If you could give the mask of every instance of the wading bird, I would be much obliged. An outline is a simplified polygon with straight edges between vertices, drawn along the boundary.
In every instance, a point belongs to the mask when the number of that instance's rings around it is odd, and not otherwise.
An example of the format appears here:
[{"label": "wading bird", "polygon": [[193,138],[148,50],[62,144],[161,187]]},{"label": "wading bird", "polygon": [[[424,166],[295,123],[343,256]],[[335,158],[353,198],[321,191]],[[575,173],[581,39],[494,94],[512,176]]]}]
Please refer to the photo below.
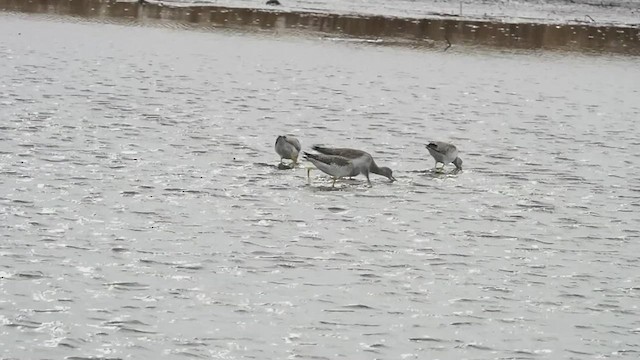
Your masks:
[{"label": "wading bird", "polygon": [[288,159],[292,160],[294,165],[297,164],[298,155],[301,149],[300,143],[295,137],[289,136],[278,136],[275,143],[275,149],[276,153],[280,156],[280,165],[283,159]]},{"label": "wading bird", "polygon": [[[369,186],[371,183],[368,175],[372,173],[387,177],[391,182],[396,181],[392,174],[392,170],[387,167],[379,167],[369,153],[361,150],[345,148],[330,148],[316,145],[312,148],[321,154],[313,154],[305,152],[305,158],[314,164],[320,170],[331,176],[333,180],[332,186],[335,186],[335,181],[339,178],[356,176],[362,174],[366,176]],[[311,169],[308,169],[308,177]]]},{"label": "wading bird", "polygon": [[435,167],[438,171],[438,163],[443,164],[440,170],[444,169],[444,166],[452,162],[456,167],[456,172],[462,170],[462,160],[458,156],[458,149],[453,144],[437,141],[433,141],[426,145],[426,146],[431,156],[436,160]]}]

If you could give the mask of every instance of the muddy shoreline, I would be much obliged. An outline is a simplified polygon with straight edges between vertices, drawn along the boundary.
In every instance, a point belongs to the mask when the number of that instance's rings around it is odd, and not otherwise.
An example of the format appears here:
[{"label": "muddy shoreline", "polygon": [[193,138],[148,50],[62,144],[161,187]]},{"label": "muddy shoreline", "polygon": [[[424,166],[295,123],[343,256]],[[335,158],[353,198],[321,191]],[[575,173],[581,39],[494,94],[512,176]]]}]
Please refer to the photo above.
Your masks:
[{"label": "muddy shoreline", "polygon": [[159,3],[137,3],[95,0],[0,0],[0,11],[63,15],[95,19],[120,19],[147,22],[182,24],[192,27],[211,27],[276,32],[280,34],[301,34],[352,39],[391,45],[446,48],[451,44],[537,50],[539,49],[590,52],[606,52],[622,54],[640,55],[640,28],[632,26],[611,26],[586,21],[582,24],[510,23],[468,19],[444,14],[434,14],[433,18],[413,18],[315,13],[254,8],[238,8],[212,5],[188,6],[177,4],[171,6]]},{"label": "muddy shoreline", "polygon": [[605,2],[598,0],[485,0],[481,1],[471,0],[395,0],[391,2],[387,0],[348,1],[334,0],[280,0],[281,6],[271,6],[260,0],[172,0],[168,1],[148,0],[148,3],[162,3],[173,6],[186,6],[201,5],[237,8],[254,8],[292,12],[327,13],[345,15],[394,17],[419,19],[428,18],[449,18],[511,23],[577,24],[590,23],[597,23],[601,25],[640,27],[640,4],[631,0],[609,0]]}]

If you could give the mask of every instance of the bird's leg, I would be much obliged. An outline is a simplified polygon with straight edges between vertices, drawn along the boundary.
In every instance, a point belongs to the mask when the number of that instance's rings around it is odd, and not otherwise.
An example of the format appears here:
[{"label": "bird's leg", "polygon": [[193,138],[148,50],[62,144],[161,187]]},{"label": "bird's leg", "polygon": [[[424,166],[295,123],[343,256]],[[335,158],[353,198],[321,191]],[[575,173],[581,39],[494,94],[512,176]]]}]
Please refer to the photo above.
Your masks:
[{"label": "bird's leg", "polygon": [[367,172],[365,172],[365,175],[367,179],[368,185],[371,186],[371,182],[369,177],[369,173]]},{"label": "bird's leg", "polygon": [[308,184],[311,185],[310,177],[310,173],[312,169],[310,168],[307,169]]},{"label": "bird's leg", "polygon": [[283,157],[281,157],[280,162],[281,166],[283,163]]},{"label": "bird's leg", "polygon": [[333,179],[332,188],[336,186],[335,185],[337,179],[335,176]]}]

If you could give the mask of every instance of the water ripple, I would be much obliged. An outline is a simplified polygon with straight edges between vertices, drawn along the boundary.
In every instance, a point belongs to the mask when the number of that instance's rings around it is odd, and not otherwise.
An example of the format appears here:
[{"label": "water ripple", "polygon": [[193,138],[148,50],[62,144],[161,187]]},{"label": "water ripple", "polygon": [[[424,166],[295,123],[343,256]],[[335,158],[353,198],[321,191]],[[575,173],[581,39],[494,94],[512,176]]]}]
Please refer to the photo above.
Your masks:
[{"label": "water ripple", "polygon": [[[185,31],[0,14],[0,84],[0,181],[0,293],[2,301],[0,351],[9,358],[32,358],[34,354],[81,359],[138,357],[289,358],[423,357],[429,351],[445,358],[521,358],[637,356],[638,261],[640,150],[633,121],[640,112],[637,102],[639,75],[632,58],[545,53],[527,54],[473,49],[440,51],[373,46],[361,43],[217,32]],[[315,170],[308,185],[305,164],[280,166],[272,145],[277,135],[285,133],[297,135],[306,151],[314,144],[359,147],[372,153],[379,165],[392,167],[397,183],[374,175],[370,187],[362,176],[332,184],[328,176]],[[461,173],[437,172],[423,144],[432,139],[452,140],[459,146],[465,167]]]}]

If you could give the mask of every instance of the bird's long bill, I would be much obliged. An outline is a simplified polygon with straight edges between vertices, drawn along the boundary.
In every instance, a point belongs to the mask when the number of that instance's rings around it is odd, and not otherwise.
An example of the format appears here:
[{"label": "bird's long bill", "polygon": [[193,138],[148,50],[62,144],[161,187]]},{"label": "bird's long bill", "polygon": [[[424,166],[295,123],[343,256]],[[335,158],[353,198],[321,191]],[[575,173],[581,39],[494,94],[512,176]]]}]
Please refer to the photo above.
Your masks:
[{"label": "bird's long bill", "polygon": [[394,177],[392,176],[389,178],[391,181],[392,182],[394,182],[398,180]]}]

